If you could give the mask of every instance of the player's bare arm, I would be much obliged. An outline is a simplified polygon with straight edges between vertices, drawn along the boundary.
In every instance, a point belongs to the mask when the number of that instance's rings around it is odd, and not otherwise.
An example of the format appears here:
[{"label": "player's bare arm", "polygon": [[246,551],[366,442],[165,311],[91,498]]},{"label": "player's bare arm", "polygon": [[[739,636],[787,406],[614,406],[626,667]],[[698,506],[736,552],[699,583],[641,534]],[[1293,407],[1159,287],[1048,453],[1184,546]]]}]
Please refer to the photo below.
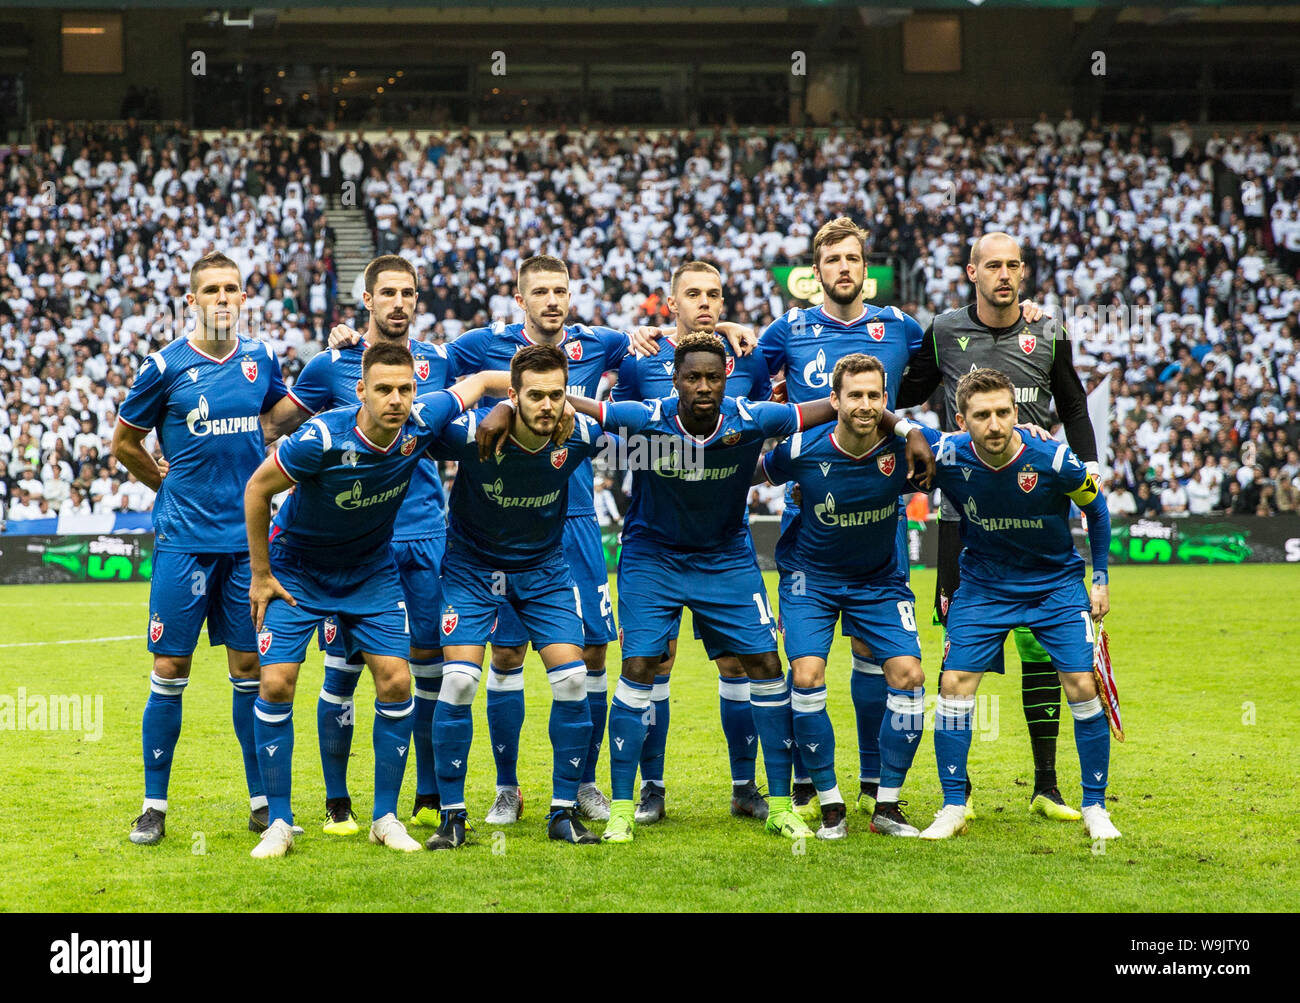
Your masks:
[{"label": "player's bare arm", "polygon": [[268,605],[272,599],[280,598],[296,606],[296,601],[281,585],[270,571],[268,537],[271,517],[270,506],[273,496],[292,487],[294,483],[280,468],[273,457],[268,457],[253,474],[245,488],[244,501],[246,529],[249,547],[251,582],[249,595],[251,615],[256,629],[261,630]]},{"label": "player's bare arm", "polygon": [[797,405],[801,421],[801,428],[811,428],[835,420],[837,413],[830,397]]},{"label": "player's bare arm", "polygon": [[115,425],[111,450],[112,455],[131,473],[142,483],[156,492],[161,485],[162,475],[153,456],[144,448],[143,443],[151,430],[139,429],[119,420]]},{"label": "player's bare arm", "polygon": [[[715,325],[714,332],[727,341],[736,356],[741,357],[749,355],[757,345],[757,334],[752,327],[722,320]],[[661,327],[647,326],[638,326],[628,333],[633,354],[642,357],[654,354],[658,349],[658,342],[660,337],[673,334],[677,329],[672,326]]]},{"label": "player's bare arm", "polygon": [[298,428],[310,415],[288,395],[282,398],[268,411],[261,416],[261,425],[265,441],[268,445],[281,437],[290,434]]},{"label": "player's bare arm", "polygon": [[881,413],[878,425],[882,435],[886,436],[905,432],[907,471],[908,480],[927,490],[931,487],[935,470],[933,451],[924,435],[914,423],[901,418],[892,411],[886,410]]},{"label": "player's bare arm", "polygon": [[341,349],[357,344],[361,339],[360,333],[346,324],[335,324],[329,334],[328,345],[329,349]]}]

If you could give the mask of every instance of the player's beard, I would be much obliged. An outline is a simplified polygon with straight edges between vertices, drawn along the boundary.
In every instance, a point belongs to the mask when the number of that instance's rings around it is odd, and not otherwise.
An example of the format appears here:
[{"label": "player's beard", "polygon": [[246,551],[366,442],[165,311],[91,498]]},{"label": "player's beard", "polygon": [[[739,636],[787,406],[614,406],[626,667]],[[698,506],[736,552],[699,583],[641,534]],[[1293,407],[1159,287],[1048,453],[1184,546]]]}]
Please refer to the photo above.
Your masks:
[{"label": "player's beard", "polygon": [[544,317],[540,315],[532,318],[532,325],[537,332],[547,339],[554,339],[559,337],[563,331],[565,315],[560,314],[552,317]]},{"label": "player's beard", "polygon": [[404,317],[407,323],[407,328],[403,330],[398,330],[389,326],[386,320],[382,320],[376,314],[374,320],[377,332],[382,339],[390,341],[403,341],[407,339],[409,331],[409,325],[410,321],[409,317]]},{"label": "player's beard", "polygon": [[847,306],[857,302],[862,302],[862,284],[857,284],[847,293],[840,293],[837,284],[825,290],[826,297],[841,306]]},{"label": "player's beard", "polygon": [[[532,416],[526,415],[521,408],[518,415],[519,419],[531,434],[543,438],[547,438],[553,434],[557,417],[554,411],[545,420],[540,413]],[[547,420],[549,424],[545,427],[539,427],[538,421]]]}]

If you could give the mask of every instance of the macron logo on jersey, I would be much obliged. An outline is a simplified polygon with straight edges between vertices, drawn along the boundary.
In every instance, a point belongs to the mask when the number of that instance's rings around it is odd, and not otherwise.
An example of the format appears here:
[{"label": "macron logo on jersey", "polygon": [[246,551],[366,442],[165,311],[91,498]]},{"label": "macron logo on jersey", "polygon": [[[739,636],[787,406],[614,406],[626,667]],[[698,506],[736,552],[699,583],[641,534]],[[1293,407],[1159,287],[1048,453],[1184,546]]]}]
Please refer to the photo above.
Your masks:
[{"label": "macron logo on jersey", "polygon": [[209,405],[205,396],[200,395],[198,406],[187,414],[186,423],[191,434],[195,436],[243,434],[257,430],[260,426],[258,416],[209,419]]},{"label": "macron logo on jersey", "polygon": [[409,479],[379,494],[363,497],[363,490],[360,481],[355,481],[350,489],[336,495],[335,502],[338,507],[347,510],[353,510],[387,502],[401,494],[409,483]]}]

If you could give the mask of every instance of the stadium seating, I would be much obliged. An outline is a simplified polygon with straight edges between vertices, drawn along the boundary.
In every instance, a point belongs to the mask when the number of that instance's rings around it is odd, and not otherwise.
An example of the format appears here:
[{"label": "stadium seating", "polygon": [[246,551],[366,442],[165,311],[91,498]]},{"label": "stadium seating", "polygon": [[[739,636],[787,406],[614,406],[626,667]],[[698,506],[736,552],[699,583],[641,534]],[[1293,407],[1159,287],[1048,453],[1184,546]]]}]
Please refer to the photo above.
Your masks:
[{"label": "stadium seating", "polygon": [[570,262],[574,319],[623,327],[666,320],[666,275],[686,257],[707,257],[723,270],[727,318],[761,327],[788,306],[769,268],[808,262],[812,233],[827,218],[846,213],[870,229],[873,254],[891,255],[901,272],[904,307],[921,321],[970,300],[963,267],[971,235],[984,228],[1019,234],[1032,269],[1032,295],[1069,322],[1085,385],[1111,380],[1114,512],[1143,514],[1295,512],[1300,505],[1300,146],[1290,132],[1225,134],[1194,141],[1182,125],[1151,134],[1071,118],[1021,127],[937,116],[920,122],[864,121],[855,129],[727,132],[565,130],[483,134],[284,132],[197,134],[176,124],[43,124],[31,152],[10,154],[0,181],[5,219],[0,261],[0,492],[7,521],[149,510],[153,494],[107,457],[116,410],[141,359],[185,330],[180,310],[189,264],[213,247],[235,256],[247,278],[249,332],[274,344],[290,383],[336,320],[359,323],[354,308],[340,305],[339,285],[356,283],[335,266],[331,202],[351,182],[377,250],[401,252],[423,271],[415,337],[444,341],[495,318],[513,320],[513,265],[532,253],[556,253]]}]

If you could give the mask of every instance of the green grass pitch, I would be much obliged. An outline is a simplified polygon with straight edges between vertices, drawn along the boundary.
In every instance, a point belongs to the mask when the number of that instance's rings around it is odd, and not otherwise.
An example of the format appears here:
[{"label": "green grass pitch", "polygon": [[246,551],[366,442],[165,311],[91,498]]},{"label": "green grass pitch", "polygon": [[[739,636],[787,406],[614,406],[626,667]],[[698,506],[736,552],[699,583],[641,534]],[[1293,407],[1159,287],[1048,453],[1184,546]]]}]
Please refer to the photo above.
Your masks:
[{"label": "green grass pitch", "polygon": [[[672,723],[667,753],[668,818],[623,846],[574,847],[547,842],[543,822],[551,767],[545,726],[549,697],[535,653],[527,662],[527,706],[520,769],[526,805],[521,823],[494,832],[480,822],[494,788],[482,693],[478,696],[467,794],[477,841],[454,853],[401,855],[367,843],[365,833],[343,840],[318,831],[324,796],[315,736],[315,704],[323,669],[314,650],[304,667],[296,700],[295,809],[307,831],[285,861],[253,862],[242,771],[230,723],[230,690],[221,649],[200,648],[185,701],[184,724],[172,777],[167,838],[157,848],[134,847],[125,838],[142,796],[140,721],[151,666],[143,638],[62,643],[145,633],[147,585],[0,587],[0,698],[82,694],[103,697],[102,736],[47,730],[0,730],[1,908],[6,911],[584,910],[1122,911],[1289,910],[1300,900],[1299,714],[1291,674],[1300,644],[1300,576],[1292,566],[1116,568],[1108,626],[1126,715],[1128,743],[1113,745],[1110,811],[1124,837],[1096,853],[1079,825],[1050,822],[1027,813],[1032,767],[1020,702],[1018,670],[988,680],[980,693],[998,699],[995,739],[991,703],[982,708],[988,739],[975,735],[971,760],[979,815],[967,836],[935,844],[873,836],[864,816],[851,812],[848,840],[792,844],[728,814],[729,782],[713,670],[687,628],[672,685]],[[849,693],[847,640],[837,639],[828,676],[841,788],[856,791],[856,739]],[[363,676],[350,780],[359,817],[370,814],[372,685]],[[904,792],[913,820],[924,826],[941,802],[928,728]],[[1077,761],[1067,714],[1060,747],[1060,776],[1068,801],[1079,804]],[[938,666],[939,631],[924,621],[922,634],[928,695]],[[923,606],[933,590],[933,571],[916,571],[912,584]],[[412,762],[400,801],[407,813],[414,787]],[[608,766],[603,756],[598,777],[608,791]]]}]

